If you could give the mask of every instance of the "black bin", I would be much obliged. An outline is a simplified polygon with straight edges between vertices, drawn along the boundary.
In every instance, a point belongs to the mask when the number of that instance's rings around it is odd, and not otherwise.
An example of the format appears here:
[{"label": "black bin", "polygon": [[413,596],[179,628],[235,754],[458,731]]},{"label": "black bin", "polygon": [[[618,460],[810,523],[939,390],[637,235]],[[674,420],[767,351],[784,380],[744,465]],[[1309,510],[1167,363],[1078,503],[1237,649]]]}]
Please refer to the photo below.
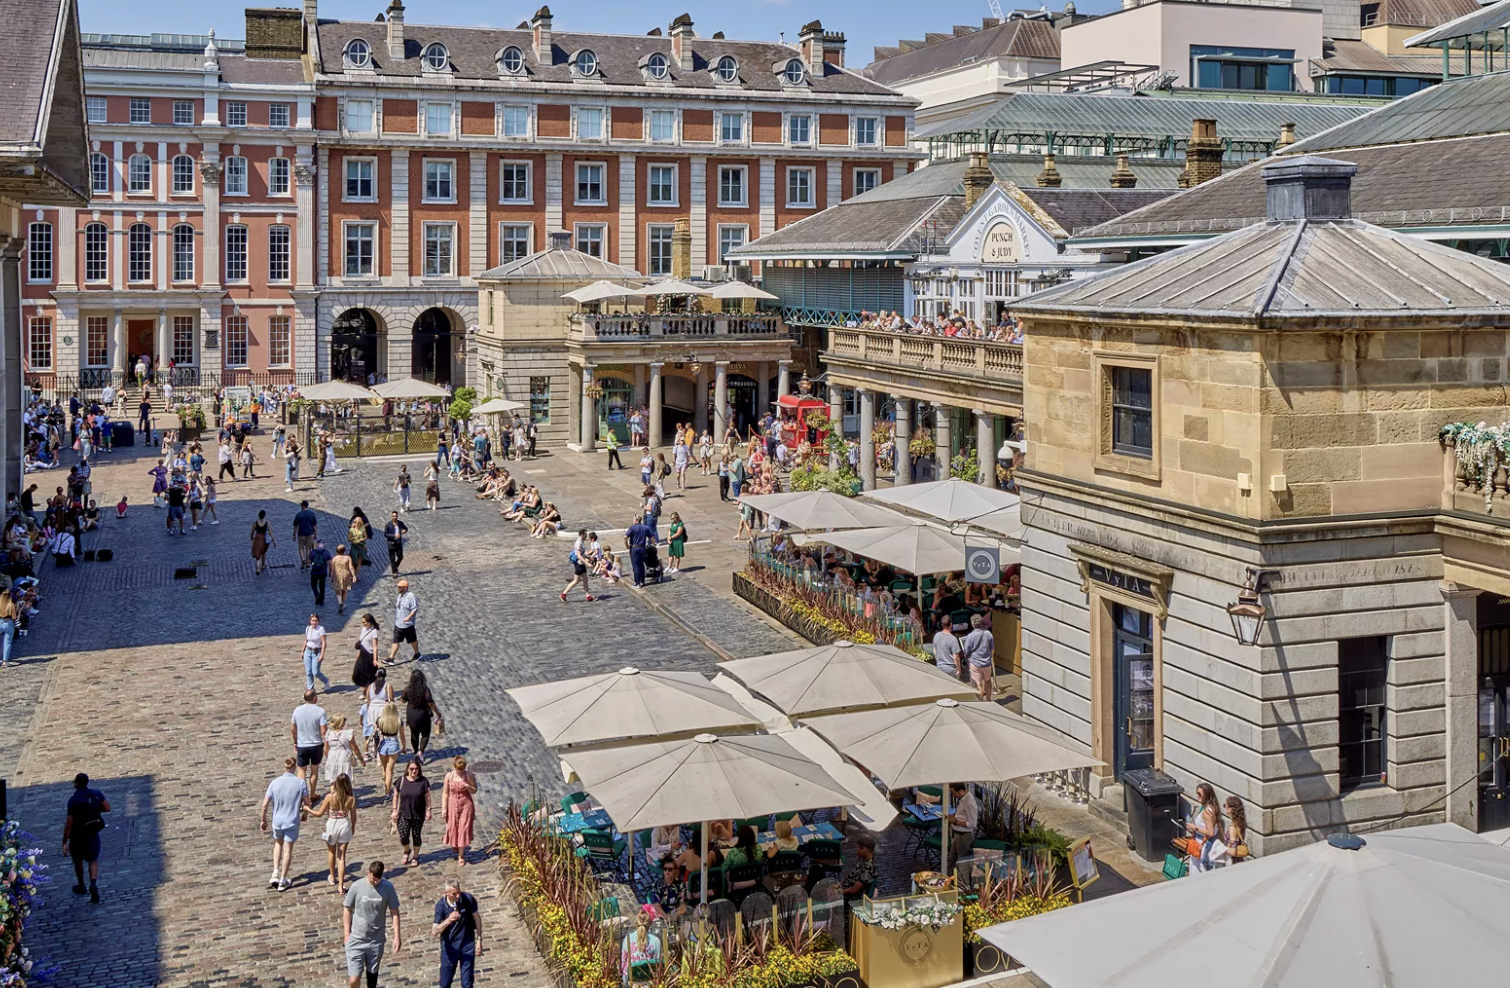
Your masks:
[{"label": "black bin", "polygon": [[1182,786],[1173,778],[1156,769],[1144,768],[1124,772],[1122,778],[1125,807],[1128,813],[1130,838],[1134,849],[1146,862],[1160,863],[1169,851],[1171,839],[1180,832],[1177,823],[1180,798],[1184,791]]},{"label": "black bin", "polygon": [[134,445],[134,426],[129,422],[117,421],[111,423],[112,435],[112,441],[115,447],[129,447]]}]

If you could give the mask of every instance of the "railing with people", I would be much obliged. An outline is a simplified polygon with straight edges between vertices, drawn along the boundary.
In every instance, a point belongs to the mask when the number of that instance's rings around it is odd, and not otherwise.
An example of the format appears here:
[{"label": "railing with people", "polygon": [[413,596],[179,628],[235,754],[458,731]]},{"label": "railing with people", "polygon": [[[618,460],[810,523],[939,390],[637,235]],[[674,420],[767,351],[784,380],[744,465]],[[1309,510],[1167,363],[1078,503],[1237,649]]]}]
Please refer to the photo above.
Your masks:
[{"label": "railing with people", "polygon": [[[256,389],[267,387],[307,386],[317,383],[318,377],[314,371],[276,370],[265,372],[255,372],[245,369],[204,370],[193,366],[178,366],[170,369],[165,368],[148,375],[144,382],[158,389],[165,380],[171,384],[179,396],[197,399],[209,396],[223,387],[246,386]],[[25,382],[34,395],[50,401],[65,399],[75,393],[82,399],[99,399],[107,386],[119,391],[137,386],[135,374],[109,368],[85,368],[71,374],[27,372]]]},{"label": "railing with people", "polygon": [[574,337],[585,342],[602,341],[608,342],[630,339],[642,340],[669,337],[677,339],[733,337],[744,338],[779,338],[788,334],[780,316],[770,313],[652,314],[636,313],[612,314],[578,313],[571,316]]},{"label": "railing with people", "polygon": [[908,368],[945,371],[995,380],[1003,378],[1021,378],[1023,371],[1022,344],[988,339],[909,334],[874,328],[837,327],[830,330],[828,351],[831,355]]}]

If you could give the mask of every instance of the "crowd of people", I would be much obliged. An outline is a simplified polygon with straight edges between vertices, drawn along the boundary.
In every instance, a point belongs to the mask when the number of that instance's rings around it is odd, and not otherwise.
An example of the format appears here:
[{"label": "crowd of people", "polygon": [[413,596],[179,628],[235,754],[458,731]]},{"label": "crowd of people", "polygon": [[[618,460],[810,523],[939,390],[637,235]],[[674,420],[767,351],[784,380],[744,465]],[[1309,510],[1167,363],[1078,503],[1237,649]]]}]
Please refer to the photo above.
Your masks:
[{"label": "crowd of people", "polygon": [[1022,330],[1016,318],[1003,311],[995,323],[982,324],[955,309],[949,314],[931,318],[920,314],[908,319],[896,311],[863,312],[846,320],[845,327],[878,330],[903,334],[984,340],[1017,344],[1022,344]]}]

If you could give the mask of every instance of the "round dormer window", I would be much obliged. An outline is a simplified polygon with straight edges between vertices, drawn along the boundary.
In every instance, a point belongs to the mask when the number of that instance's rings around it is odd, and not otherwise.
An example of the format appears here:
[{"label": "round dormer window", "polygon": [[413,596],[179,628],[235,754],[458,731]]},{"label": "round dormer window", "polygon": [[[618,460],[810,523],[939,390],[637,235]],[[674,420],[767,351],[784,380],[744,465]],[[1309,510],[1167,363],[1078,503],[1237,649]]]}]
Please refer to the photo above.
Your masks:
[{"label": "round dormer window", "polygon": [[508,74],[518,74],[524,70],[524,56],[522,50],[516,46],[510,46],[503,51],[500,60],[500,65],[503,71]]},{"label": "round dormer window", "polygon": [[666,79],[669,73],[669,62],[665,54],[655,53],[648,58],[646,65],[647,74],[653,79],[660,80]]},{"label": "round dormer window", "polygon": [[347,66],[355,68],[366,68],[371,66],[371,49],[367,42],[361,39],[354,39],[347,43],[345,51],[345,61]]},{"label": "round dormer window", "polygon": [[575,69],[580,76],[592,76],[597,72],[598,61],[594,52],[590,50],[583,50],[577,54],[574,64]]},{"label": "round dormer window", "polygon": [[731,56],[722,56],[716,64],[715,74],[719,81],[726,82],[735,82],[738,77],[738,62]]},{"label": "round dormer window", "polygon": [[783,77],[786,83],[793,85],[799,85],[804,81],[805,75],[805,68],[803,62],[799,59],[794,58],[788,61],[783,72]]},{"label": "round dormer window", "polygon": [[426,47],[423,57],[425,70],[438,72],[446,70],[449,64],[449,57],[446,47],[439,43],[434,43]]}]

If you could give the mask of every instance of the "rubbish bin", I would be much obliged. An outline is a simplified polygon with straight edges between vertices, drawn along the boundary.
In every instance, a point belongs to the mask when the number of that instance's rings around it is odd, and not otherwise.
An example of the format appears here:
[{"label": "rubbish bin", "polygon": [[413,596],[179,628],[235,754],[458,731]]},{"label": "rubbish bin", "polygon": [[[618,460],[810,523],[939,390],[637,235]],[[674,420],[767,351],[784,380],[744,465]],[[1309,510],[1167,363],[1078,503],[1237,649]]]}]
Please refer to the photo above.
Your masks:
[{"label": "rubbish bin", "polygon": [[1153,863],[1161,863],[1170,849],[1170,840],[1178,834],[1177,823],[1180,797],[1184,788],[1173,778],[1156,769],[1146,768],[1123,772],[1124,801],[1128,814],[1130,839],[1134,849],[1144,860]]}]

